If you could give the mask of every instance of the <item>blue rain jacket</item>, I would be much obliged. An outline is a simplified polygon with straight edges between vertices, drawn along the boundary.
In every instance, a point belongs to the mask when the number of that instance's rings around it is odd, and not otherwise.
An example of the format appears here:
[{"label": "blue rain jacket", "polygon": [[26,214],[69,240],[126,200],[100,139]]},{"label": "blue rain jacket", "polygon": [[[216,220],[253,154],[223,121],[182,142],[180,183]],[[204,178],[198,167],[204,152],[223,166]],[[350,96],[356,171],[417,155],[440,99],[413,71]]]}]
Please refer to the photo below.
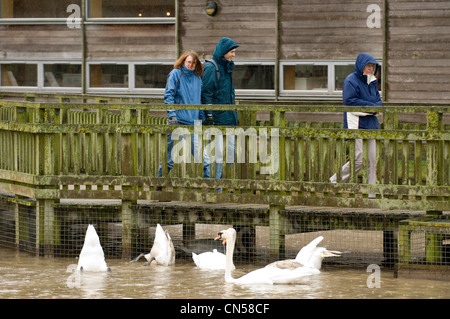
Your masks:
[{"label": "blue rain jacket", "polygon": [[[202,81],[200,77],[191,70],[187,69],[183,64],[180,69],[176,68],[171,71],[168,76],[164,96],[165,104],[188,104],[192,105],[201,104],[201,93]],[[194,110],[167,110],[169,118],[175,116],[179,124],[190,125],[194,125],[194,120],[200,120],[203,122],[205,118],[204,111]]]},{"label": "blue rain jacket", "polygon": [[[377,86],[377,81],[373,75],[369,76],[369,82],[367,75],[363,75],[363,68],[369,63],[375,64],[374,75],[379,66],[375,59],[370,55],[366,53],[359,54],[355,63],[355,68],[353,73],[347,76],[343,85],[343,105],[350,106],[381,106],[382,104],[381,98]],[[373,112],[344,112],[344,128],[357,129],[379,129],[379,122]]]}]

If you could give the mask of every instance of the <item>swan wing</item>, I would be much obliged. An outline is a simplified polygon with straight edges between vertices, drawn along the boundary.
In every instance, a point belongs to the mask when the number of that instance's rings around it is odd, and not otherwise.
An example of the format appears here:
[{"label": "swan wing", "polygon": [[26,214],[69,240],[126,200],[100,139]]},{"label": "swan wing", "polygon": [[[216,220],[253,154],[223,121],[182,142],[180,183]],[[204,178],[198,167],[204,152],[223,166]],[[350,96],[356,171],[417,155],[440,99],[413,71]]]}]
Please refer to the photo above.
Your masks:
[{"label": "swan wing", "polygon": [[[213,252],[205,252],[197,255],[193,251],[192,256],[192,257],[196,266],[202,269],[213,270],[222,270],[226,269],[226,255],[216,251],[218,250],[214,249]],[[235,268],[233,263],[232,270],[236,269]]]},{"label": "swan wing", "polygon": [[324,237],[323,236],[319,236],[313,240],[308,244],[301,249],[297,255],[295,259],[298,262],[304,265],[305,265],[309,262],[308,261],[313,254],[318,244],[322,241]]},{"label": "swan wing", "polygon": [[[302,267],[292,268],[294,264],[289,265],[289,263],[277,263],[276,265],[268,266],[253,271],[233,281],[242,284],[290,284],[298,282],[301,278],[315,274],[321,273],[318,269],[307,267]],[[280,268],[279,265],[286,266],[286,268]]]},{"label": "swan wing", "polygon": [[275,268],[292,270],[303,266],[303,265],[298,262],[294,260],[284,260],[280,261],[277,261],[267,265],[266,268]]},{"label": "swan wing", "polygon": [[291,284],[299,282],[302,278],[321,273],[318,269],[310,267],[298,267],[294,269],[282,269],[278,268],[277,272],[274,272],[271,279],[274,284]]}]

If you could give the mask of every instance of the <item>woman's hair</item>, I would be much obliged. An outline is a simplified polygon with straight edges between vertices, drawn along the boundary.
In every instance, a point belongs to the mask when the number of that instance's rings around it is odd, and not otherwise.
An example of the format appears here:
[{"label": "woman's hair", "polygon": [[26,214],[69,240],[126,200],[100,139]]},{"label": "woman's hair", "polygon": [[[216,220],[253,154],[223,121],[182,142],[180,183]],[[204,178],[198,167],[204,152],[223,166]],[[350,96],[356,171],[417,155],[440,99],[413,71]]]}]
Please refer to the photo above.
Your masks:
[{"label": "woman's hair", "polygon": [[202,64],[197,53],[192,50],[188,50],[184,52],[183,53],[174,64],[174,68],[176,68],[181,69],[181,65],[183,65],[185,61],[185,59],[189,56],[191,56],[195,65],[194,73],[198,74],[201,77],[203,74],[203,69]]}]

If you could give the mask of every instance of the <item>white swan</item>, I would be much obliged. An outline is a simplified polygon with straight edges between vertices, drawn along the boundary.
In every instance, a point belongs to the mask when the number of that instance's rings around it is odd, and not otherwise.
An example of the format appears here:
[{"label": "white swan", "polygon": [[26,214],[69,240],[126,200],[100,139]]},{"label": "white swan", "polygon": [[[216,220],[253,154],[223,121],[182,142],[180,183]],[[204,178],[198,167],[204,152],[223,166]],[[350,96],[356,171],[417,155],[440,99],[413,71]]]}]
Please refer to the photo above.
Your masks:
[{"label": "white swan", "polygon": [[313,240],[307,245],[302,248],[296,256],[295,261],[305,266],[310,267],[314,267],[320,270],[322,264],[323,258],[330,257],[339,257],[342,253],[338,251],[329,251],[323,247],[316,247],[324,238],[323,236],[319,236]]},{"label": "white swan", "polygon": [[95,229],[93,225],[89,225],[87,229],[85,237],[84,244],[80,253],[77,270],[88,271],[100,272],[105,271],[110,271],[110,269],[107,265],[105,261],[104,254],[99,238]]},{"label": "white swan", "polygon": [[[302,249],[294,260],[287,260],[274,262],[260,269],[255,270],[237,279],[231,277],[231,268],[236,235],[236,231],[232,228],[220,232],[216,239],[222,239],[226,245],[226,260],[225,281],[240,284],[288,284],[296,282],[303,277],[320,273],[320,269],[316,268],[317,260],[323,258],[323,249],[316,250],[316,246],[324,237],[317,238]],[[305,262],[305,264],[300,263],[297,259],[297,257]]]},{"label": "white swan", "polygon": [[[226,270],[226,255],[222,253],[217,251],[218,250],[214,248],[212,252],[206,252],[199,254],[192,252],[192,257],[196,266],[201,269],[210,270]],[[233,263],[230,269],[234,271],[235,267]]]},{"label": "white swan", "polygon": [[171,265],[175,263],[175,251],[173,243],[171,238],[168,232],[163,230],[160,224],[157,224],[155,235],[154,243],[151,250],[149,254],[141,254],[130,262],[136,262],[140,257],[144,256],[148,262],[143,266],[147,266],[151,264],[153,260],[159,265],[167,266]]}]

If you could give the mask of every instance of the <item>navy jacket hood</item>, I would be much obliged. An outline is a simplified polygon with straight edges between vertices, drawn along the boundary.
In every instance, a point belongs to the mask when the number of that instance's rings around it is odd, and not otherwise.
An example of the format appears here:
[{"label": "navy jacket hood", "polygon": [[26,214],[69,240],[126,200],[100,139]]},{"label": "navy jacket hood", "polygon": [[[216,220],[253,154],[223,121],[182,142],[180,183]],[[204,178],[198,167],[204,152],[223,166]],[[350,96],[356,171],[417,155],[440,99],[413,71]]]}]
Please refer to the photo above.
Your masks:
[{"label": "navy jacket hood", "polygon": [[366,76],[363,75],[363,70],[366,65],[370,63],[375,64],[376,66],[374,70],[374,74],[375,74],[379,66],[378,62],[376,61],[374,57],[369,54],[365,53],[360,53],[357,57],[355,64],[354,72],[355,72],[357,76],[361,78],[362,80],[366,81]]}]

